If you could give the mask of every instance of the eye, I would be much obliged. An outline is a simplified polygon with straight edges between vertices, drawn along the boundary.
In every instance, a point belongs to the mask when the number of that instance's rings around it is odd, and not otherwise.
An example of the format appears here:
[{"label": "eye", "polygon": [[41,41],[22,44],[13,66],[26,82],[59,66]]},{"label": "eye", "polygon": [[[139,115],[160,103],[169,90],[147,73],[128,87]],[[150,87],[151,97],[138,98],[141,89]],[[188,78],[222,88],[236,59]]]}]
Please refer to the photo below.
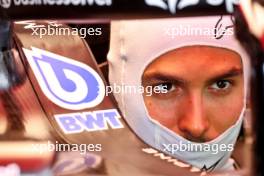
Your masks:
[{"label": "eye", "polygon": [[218,81],[217,81],[210,86],[209,89],[212,89],[216,91],[225,90],[229,89],[231,86],[231,82],[227,80],[220,80]]},{"label": "eye", "polygon": [[155,90],[157,90],[161,92],[162,93],[168,93],[175,90],[176,88],[174,84],[169,82],[165,82],[167,83],[163,83],[153,86]]}]

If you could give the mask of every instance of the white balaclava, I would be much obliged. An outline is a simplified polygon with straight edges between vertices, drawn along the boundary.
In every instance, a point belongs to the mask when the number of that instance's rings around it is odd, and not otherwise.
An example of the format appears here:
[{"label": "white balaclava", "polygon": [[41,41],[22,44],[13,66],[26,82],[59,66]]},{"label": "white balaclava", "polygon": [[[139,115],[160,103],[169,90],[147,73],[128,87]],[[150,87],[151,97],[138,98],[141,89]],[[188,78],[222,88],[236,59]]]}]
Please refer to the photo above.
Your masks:
[{"label": "white balaclava", "polygon": [[[174,49],[192,45],[199,45],[212,46],[230,49],[240,54],[243,63],[244,81],[244,106],[236,123],[216,138],[211,141],[198,144],[217,145],[223,144],[227,146],[230,144],[235,144],[240,131],[246,104],[246,98],[249,70],[249,61],[246,53],[235,39],[233,27],[233,22],[230,16],[223,16],[221,17],[193,17],[166,19],[136,20],[114,21],[111,24],[110,50],[108,54],[109,68],[109,80],[111,86],[136,86],[140,87],[142,83],[141,79],[145,69],[153,60],[165,53]],[[228,162],[232,151],[219,151],[216,155],[209,151],[177,151],[173,152],[164,151],[164,145],[172,144],[176,145],[185,144],[197,144],[182,137],[151,118],[148,113],[142,93],[133,93],[125,92],[117,93],[113,92],[119,107],[127,123],[138,136],[149,145],[154,148],[164,152],[173,157],[189,164],[202,170],[230,170],[234,167]]]}]

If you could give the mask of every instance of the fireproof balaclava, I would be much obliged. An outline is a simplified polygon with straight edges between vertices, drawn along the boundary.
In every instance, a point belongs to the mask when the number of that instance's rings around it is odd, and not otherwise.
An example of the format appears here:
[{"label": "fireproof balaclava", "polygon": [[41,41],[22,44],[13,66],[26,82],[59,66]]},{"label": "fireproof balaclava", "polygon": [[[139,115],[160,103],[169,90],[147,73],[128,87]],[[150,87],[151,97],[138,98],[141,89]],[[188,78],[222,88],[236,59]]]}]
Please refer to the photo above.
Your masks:
[{"label": "fireproof balaclava", "polygon": [[[249,61],[246,54],[234,36],[233,22],[231,16],[224,16],[220,17],[200,17],[184,18],[164,19],[113,21],[111,25],[110,50],[108,54],[109,68],[109,80],[111,86],[136,86],[140,87],[142,82],[142,76],[147,66],[155,59],[167,52],[181,47],[194,45],[211,46],[230,49],[240,54],[243,63],[244,83],[244,106],[238,119],[237,122],[216,138],[211,141],[199,144],[214,145],[222,145],[235,144],[240,131],[244,113],[246,101],[246,97],[248,78]],[[136,134],[150,146],[171,156],[177,159],[187,163],[202,170],[230,170],[234,167],[228,162],[231,155],[232,151],[219,151],[215,154],[210,151],[174,151],[172,152],[164,151],[164,145],[172,144],[177,145],[193,145],[197,144],[184,138],[152,119],[149,115],[145,105],[142,93],[132,93],[123,91],[120,93],[113,92],[119,107],[124,117],[128,124]]]}]

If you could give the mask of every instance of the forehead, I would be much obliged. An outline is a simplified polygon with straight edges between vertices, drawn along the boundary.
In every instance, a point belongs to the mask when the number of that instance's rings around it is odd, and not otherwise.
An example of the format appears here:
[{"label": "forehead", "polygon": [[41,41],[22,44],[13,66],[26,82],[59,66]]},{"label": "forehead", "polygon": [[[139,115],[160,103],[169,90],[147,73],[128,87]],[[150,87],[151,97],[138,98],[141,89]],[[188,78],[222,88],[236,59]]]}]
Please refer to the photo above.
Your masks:
[{"label": "forehead", "polygon": [[188,46],[169,51],[157,58],[151,63],[147,67],[145,70],[144,75],[152,74],[156,72],[163,73],[167,75],[171,75],[175,74],[178,76],[184,77],[189,75],[196,76],[196,78],[201,74],[205,76],[208,76],[216,74],[222,74],[225,70],[236,69],[242,69],[242,61],[240,55],[234,51],[224,48],[208,46]]}]

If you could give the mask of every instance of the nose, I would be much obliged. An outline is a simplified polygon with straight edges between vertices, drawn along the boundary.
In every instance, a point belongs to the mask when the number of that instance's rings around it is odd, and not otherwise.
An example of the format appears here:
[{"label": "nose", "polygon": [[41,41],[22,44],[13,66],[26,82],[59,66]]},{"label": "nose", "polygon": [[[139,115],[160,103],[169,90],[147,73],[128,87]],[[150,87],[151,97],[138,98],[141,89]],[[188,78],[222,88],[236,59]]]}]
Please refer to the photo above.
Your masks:
[{"label": "nose", "polygon": [[193,95],[188,96],[185,101],[182,105],[180,117],[178,121],[178,127],[183,137],[184,137],[189,140],[196,142],[204,142],[208,140],[206,135],[208,130],[210,126],[210,123],[206,113],[204,105],[202,96],[198,93]]}]

